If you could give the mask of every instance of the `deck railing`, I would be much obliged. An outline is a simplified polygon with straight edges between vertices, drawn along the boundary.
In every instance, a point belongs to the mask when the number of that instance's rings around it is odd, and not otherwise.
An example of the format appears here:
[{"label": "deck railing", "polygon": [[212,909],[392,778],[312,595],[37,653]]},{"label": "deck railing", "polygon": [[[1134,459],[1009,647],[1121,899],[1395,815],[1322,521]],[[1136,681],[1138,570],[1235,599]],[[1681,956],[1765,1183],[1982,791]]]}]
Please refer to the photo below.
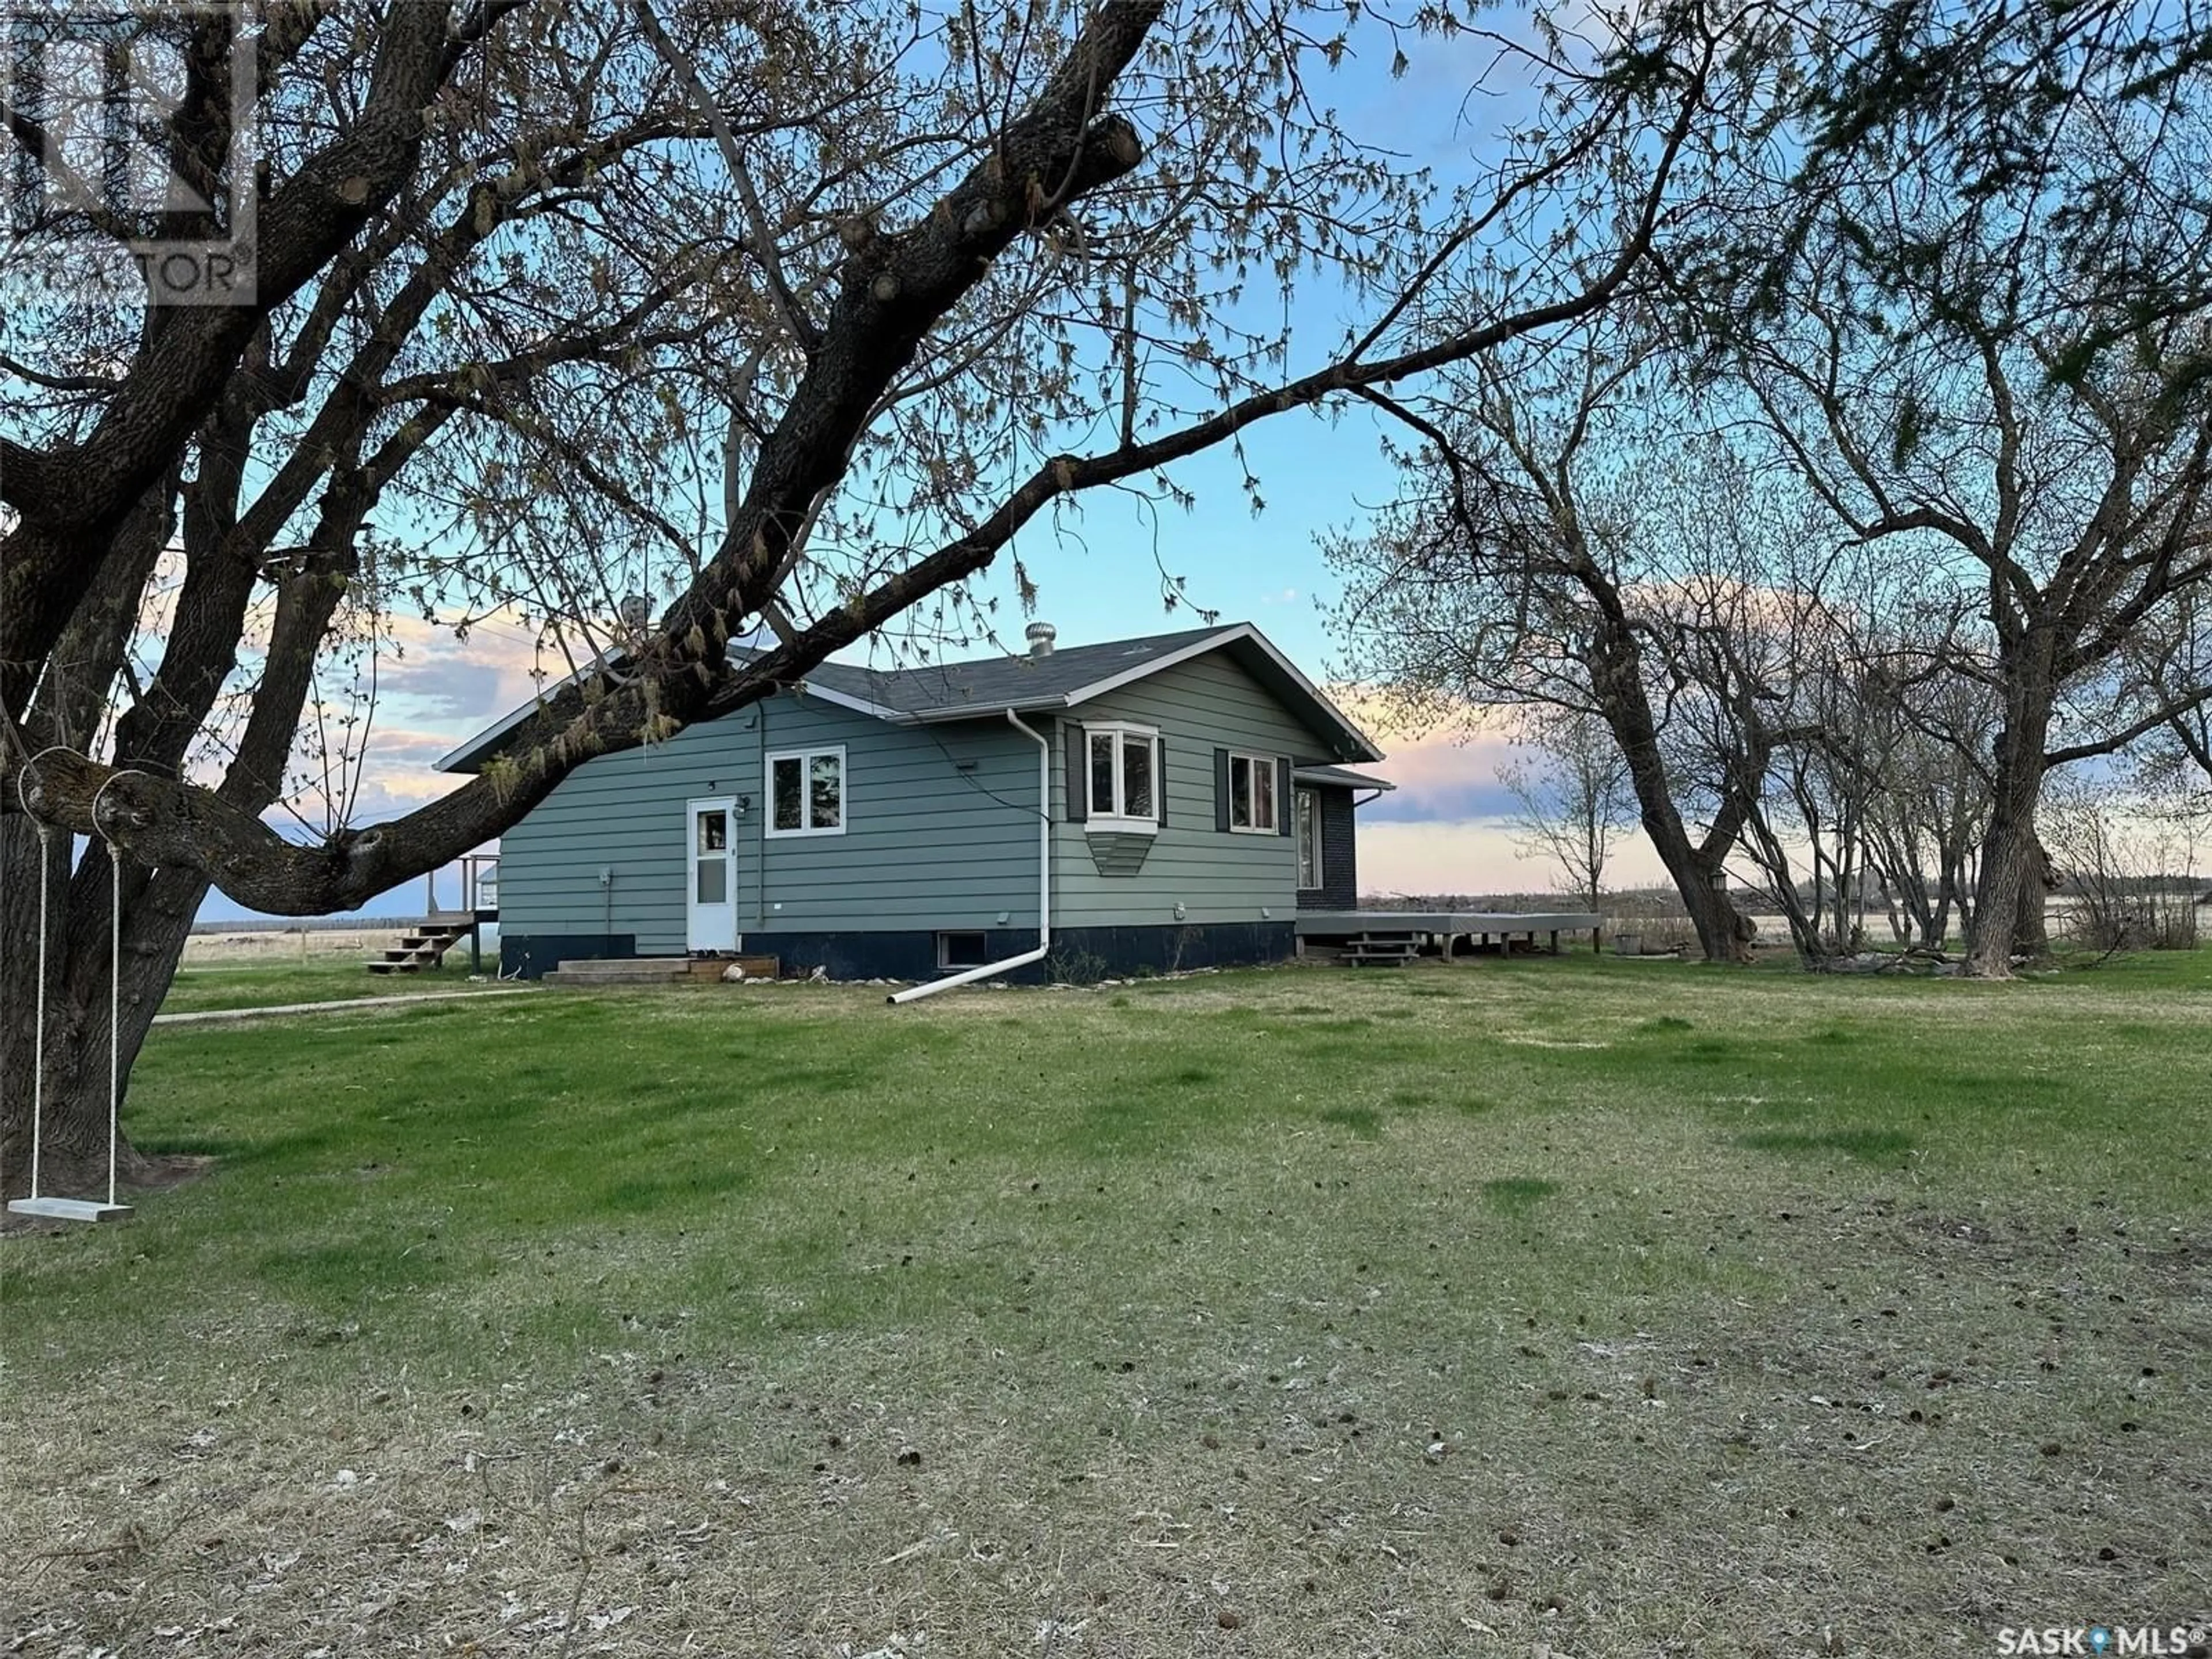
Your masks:
[{"label": "deck railing", "polygon": [[464,855],[458,860],[461,887],[458,904],[449,910],[439,903],[438,872],[432,871],[425,877],[426,915],[434,917],[464,914],[485,921],[497,920],[499,854],[474,853]]},{"label": "deck railing", "polygon": [[486,919],[495,917],[498,908],[499,859],[497,854],[469,854],[460,860],[463,888],[461,908]]}]

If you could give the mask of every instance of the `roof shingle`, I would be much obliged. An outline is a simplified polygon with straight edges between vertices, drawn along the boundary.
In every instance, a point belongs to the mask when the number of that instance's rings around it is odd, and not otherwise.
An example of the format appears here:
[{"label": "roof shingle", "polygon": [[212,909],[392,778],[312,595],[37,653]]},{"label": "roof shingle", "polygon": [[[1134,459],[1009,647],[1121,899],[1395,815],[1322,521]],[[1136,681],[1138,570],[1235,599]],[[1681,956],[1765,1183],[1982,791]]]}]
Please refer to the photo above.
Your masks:
[{"label": "roof shingle", "polygon": [[1209,639],[1235,632],[1235,625],[1223,625],[1090,645],[1057,648],[1043,656],[1005,656],[894,670],[880,670],[831,663],[820,664],[805,676],[807,682],[894,712],[924,717],[970,708],[980,713],[1058,703],[1071,693]]}]

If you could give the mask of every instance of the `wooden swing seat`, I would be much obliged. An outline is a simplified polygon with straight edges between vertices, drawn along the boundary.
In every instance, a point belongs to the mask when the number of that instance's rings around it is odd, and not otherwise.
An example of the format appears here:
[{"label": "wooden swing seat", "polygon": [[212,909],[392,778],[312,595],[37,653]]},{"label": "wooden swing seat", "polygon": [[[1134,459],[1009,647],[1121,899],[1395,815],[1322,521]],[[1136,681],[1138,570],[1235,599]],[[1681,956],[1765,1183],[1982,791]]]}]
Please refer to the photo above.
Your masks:
[{"label": "wooden swing seat", "polygon": [[13,1213],[55,1219],[97,1222],[125,1219],[131,1214],[131,1206],[94,1200],[50,1196],[16,1199],[9,1202],[8,1210]]}]

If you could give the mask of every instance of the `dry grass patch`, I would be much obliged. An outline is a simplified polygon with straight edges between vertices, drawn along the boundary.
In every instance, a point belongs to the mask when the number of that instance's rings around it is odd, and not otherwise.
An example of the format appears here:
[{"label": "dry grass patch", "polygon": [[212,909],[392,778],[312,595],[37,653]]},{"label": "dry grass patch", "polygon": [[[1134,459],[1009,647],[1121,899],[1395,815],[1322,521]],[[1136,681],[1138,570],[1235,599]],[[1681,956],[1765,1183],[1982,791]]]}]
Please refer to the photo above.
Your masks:
[{"label": "dry grass patch", "polygon": [[[2010,990],[1815,981],[1573,962],[1381,975],[1255,975],[1110,992],[975,994],[894,1012],[865,993],[767,988],[428,1007],[337,1033],[301,1025],[159,1036],[134,1103],[143,1135],[221,1152],[223,1169],[122,1229],[5,1245],[12,1503],[0,1517],[8,1637],[32,1653],[927,1654],[1987,1654],[2002,1624],[2171,1621],[2212,1612],[2212,1279],[2201,1161],[2212,1114],[2174,1036],[2209,1023],[2202,987],[2088,979]],[[2097,1030],[2100,1090],[2049,1086],[2085,1026]]]}]

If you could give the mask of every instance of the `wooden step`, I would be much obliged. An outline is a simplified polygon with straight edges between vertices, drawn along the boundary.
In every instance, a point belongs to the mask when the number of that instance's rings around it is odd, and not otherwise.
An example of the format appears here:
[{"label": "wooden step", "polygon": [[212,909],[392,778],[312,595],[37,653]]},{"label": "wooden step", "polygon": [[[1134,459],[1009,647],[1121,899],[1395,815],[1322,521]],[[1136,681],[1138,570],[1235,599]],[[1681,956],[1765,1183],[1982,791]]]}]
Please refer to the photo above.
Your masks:
[{"label": "wooden step", "polygon": [[475,932],[475,920],[459,913],[439,913],[414,924],[402,933],[398,945],[386,949],[380,957],[366,962],[367,971],[374,975],[414,973],[441,965],[445,954]]},{"label": "wooden step", "polygon": [[780,959],[775,956],[740,953],[733,956],[693,957],[689,962],[689,976],[695,980],[720,981],[726,969],[733,963],[742,967],[747,979],[776,978],[780,972]]},{"label": "wooden step", "polygon": [[1340,951],[1339,961],[1357,967],[1374,965],[1401,966],[1418,958],[1421,949],[1420,936],[1415,933],[1380,933],[1370,931],[1356,935]]},{"label": "wooden step", "polygon": [[616,958],[563,960],[544,976],[544,982],[556,985],[576,986],[665,983],[690,979],[690,958],[670,957],[666,958]]}]

